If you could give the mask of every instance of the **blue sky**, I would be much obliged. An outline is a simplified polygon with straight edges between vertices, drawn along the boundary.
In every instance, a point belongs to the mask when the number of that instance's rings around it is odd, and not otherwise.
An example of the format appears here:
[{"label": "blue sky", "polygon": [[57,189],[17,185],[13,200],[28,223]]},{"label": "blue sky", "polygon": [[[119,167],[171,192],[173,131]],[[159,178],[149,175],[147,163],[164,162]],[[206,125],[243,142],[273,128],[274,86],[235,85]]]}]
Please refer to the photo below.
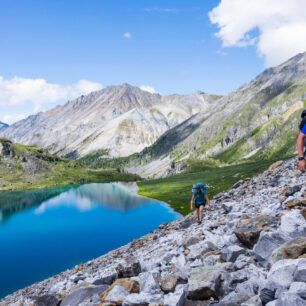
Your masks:
[{"label": "blue sky", "polygon": [[[259,24],[246,24],[243,31],[239,35],[240,25],[234,24],[238,30],[234,33],[221,33],[220,28],[233,28],[233,21],[228,21],[228,11],[221,7],[227,0],[220,1],[212,0],[175,1],[163,0],[114,0],[110,1],[96,0],[85,1],[77,0],[0,0],[0,97],[0,120],[12,122],[37,111],[46,109],[94,89],[114,84],[129,83],[140,87],[144,85],[151,87],[161,94],[190,93],[198,90],[216,94],[226,94],[250,80],[269,66],[266,61],[269,55],[260,49]],[[233,7],[231,17],[235,19],[237,9]],[[217,8],[213,17],[208,13]],[[80,84],[80,80],[87,80]]]}]

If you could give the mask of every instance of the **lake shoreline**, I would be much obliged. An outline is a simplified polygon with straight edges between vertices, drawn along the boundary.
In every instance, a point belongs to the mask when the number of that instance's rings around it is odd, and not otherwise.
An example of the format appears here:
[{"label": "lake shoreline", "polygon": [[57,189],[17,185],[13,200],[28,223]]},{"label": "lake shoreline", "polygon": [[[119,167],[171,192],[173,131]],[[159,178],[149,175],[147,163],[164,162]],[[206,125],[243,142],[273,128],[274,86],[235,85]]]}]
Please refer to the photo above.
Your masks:
[{"label": "lake shoreline", "polygon": [[[290,242],[305,243],[306,233],[305,211],[302,205],[306,194],[305,175],[296,170],[296,159],[280,162],[261,174],[251,179],[241,180],[228,191],[220,193],[212,199],[212,211],[205,211],[202,224],[196,222],[195,212],[173,222],[161,224],[156,230],[104,255],[47,279],[20,290],[6,297],[0,302],[1,306],[12,305],[16,306],[42,304],[52,300],[53,304],[94,306],[111,301],[114,305],[134,305],[156,303],[160,305],[181,305],[206,301],[209,304],[219,302],[223,305],[227,303],[238,305],[245,303],[249,305],[259,305],[273,301],[277,303],[287,299],[291,301],[303,301],[298,288],[304,288],[306,260],[300,253],[294,254],[291,258],[281,257],[280,248],[291,248]],[[249,230],[257,234],[257,241],[248,235]],[[276,289],[280,291],[275,296]],[[284,272],[288,277],[284,279]]]}]

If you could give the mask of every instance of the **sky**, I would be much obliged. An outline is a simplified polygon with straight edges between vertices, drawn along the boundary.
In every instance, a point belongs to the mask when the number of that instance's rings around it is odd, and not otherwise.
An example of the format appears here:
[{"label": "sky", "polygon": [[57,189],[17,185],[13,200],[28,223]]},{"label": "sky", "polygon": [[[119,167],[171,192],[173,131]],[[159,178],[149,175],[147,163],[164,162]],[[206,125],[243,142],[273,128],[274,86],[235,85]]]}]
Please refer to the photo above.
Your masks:
[{"label": "sky", "polygon": [[166,95],[175,93],[184,94],[199,91],[215,94],[226,94],[252,79],[266,68],[279,64],[298,53],[306,51],[306,0],[130,0],[0,0],[0,120],[10,124],[27,116],[48,109],[84,94],[112,85],[127,83],[137,86],[145,90]]}]

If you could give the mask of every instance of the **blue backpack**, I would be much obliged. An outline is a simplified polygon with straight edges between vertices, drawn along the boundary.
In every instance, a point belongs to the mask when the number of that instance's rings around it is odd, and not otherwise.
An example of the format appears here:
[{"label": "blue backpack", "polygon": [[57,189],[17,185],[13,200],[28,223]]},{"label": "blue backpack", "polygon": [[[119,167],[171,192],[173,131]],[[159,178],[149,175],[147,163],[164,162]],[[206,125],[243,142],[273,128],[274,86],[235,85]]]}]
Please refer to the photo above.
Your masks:
[{"label": "blue backpack", "polygon": [[207,192],[206,193],[207,188],[205,184],[201,183],[197,183],[193,185],[192,190],[193,195],[197,194],[196,193],[196,189],[198,185],[199,186],[203,194],[205,195]]}]

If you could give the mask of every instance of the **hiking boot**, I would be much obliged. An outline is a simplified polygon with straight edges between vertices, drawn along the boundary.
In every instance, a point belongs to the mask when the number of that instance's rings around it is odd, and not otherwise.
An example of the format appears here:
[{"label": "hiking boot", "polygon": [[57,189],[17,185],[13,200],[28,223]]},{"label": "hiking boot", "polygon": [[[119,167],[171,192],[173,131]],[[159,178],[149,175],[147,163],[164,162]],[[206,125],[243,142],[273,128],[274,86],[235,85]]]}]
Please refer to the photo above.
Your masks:
[{"label": "hiking boot", "polygon": [[198,225],[199,225],[203,222],[198,220],[197,223],[198,221]]}]

